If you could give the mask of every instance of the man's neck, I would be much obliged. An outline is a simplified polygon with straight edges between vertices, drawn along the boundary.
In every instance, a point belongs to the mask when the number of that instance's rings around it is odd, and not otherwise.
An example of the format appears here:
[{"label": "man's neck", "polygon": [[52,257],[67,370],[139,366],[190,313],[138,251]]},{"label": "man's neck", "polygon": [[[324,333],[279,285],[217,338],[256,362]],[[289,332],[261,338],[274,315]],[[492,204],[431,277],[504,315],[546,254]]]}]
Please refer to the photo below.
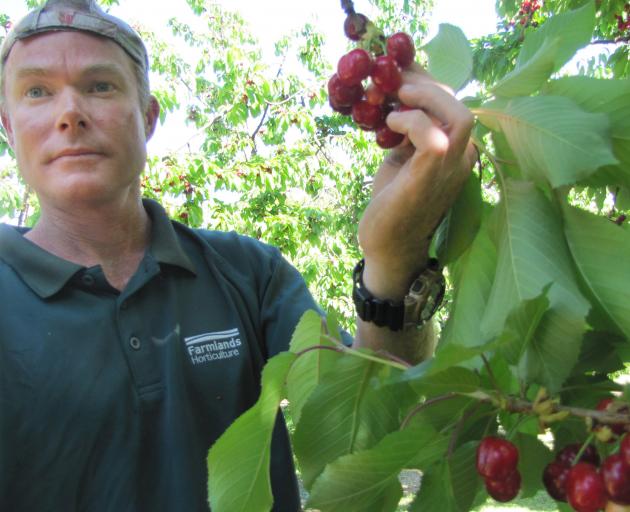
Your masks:
[{"label": "man's neck", "polygon": [[139,197],[115,204],[102,204],[97,207],[75,208],[68,210],[42,205],[42,214],[36,226],[25,235],[29,240],[51,253],[59,257],[87,267],[101,265],[108,280],[115,288],[122,290],[137,268],[150,242],[151,223]]}]

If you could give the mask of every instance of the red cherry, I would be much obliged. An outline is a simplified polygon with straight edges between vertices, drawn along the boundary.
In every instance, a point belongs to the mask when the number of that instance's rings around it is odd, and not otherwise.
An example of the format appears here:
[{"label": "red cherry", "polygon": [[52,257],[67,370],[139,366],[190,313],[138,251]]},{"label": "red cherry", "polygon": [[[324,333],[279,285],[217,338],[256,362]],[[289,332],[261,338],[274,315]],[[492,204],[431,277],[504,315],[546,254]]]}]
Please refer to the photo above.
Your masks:
[{"label": "red cherry", "polygon": [[337,68],[337,73],[342,82],[348,85],[353,85],[360,84],[362,80],[368,77],[372,69],[373,62],[369,53],[365,50],[358,48],[351,51],[340,58]]},{"label": "red cherry", "polygon": [[389,37],[386,46],[387,55],[393,57],[400,67],[404,69],[411,65],[415,59],[415,47],[412,38],[407,34],[403,32],[399,32]]},{"label": "red cherry", "polygon": [[501,480],[485,479],[485,486],[489,495],[497,501],[502,502],[508,502],[515,498],[520,489],[521,481],[521,476],[517,469],[506,478]]},{"label": "red cherry", "polygon": [[376,141],[379,146],[384,149],[389,149],[397,146],[404,141],[404,135],[393,131],[385,124],[376,130]]},{"label": "red cherry", "polygon": [[543,483],[549,495],[556,500],[565,502],[567,501],[566,494],[566,481],[570,468],[556,461],[553,461],[546,466],[543,472]]},{"label": "red cherry", "polygon": [[352,110],[352,117],[356,124],[362,129],[368,131],[376,130],[383,122],[384,118],[382,107],[373,105],[364,100],[361,100],[353,105]]},{"label": "red cherry", "polygon": [[477,449],[476,467],[479,474],[485,478],[496,480],[502,480],[506,478],[515,471],[518,463],[518,450],[512,443],[504,439],[490,436],[483,439]]},{"label": "red cherry", "polygon": [[603,479],[606,490],[610,498],[614,501],[621,504],[630,504],[630,467],[625,461],[622,455],[618,453],[606,458],[603,463],[600,472]]},{"label": "red cherry", "polygon": [[402,78],[400,70],[395,60],[390,56],[385,55],[376,58],[373,65],[371,75],[373,83],[379,87],[384,93],[395,93],[400,87],[402,83]]},{"label": "red cherry", "polygon": [[621,440],[619,448],[619,452],[623,457],[626,463],[630,466],[630,434],[625,434]]},{"label": "red cherry", "polygon": [[352,13],[347,16],[344,22],[344,32],[346,36],[350,39],[354,41],[359,41],[365,32],[367,27],[368,19],[365,15],[358,13]]},{"label": "red cherry", "polygon": [[352,111],[352,107],[350,106],[344,106],[337,104],[335,99],[331,96],[329,96],[329,103],[332,109],[337,112],[342,114],[343,115],[351,115]]},{"label": "red cherry", "polygon": [[[556,461],[567,467],[571,467],[574,463],[575,457],[581,448],[581,445],[577,443],[566,445],[556,456]],[[598,467],[600,463],[600,458],[595,446],[589,444],[585,449],[580,458],[579,462],[586,462]]]},{"label": "red cherry", "polygon": [[364,91],[363,87],[360,83],[352,86],[345,85],[341,80],[337,74],[334,74],[328,82],[328,89],[329,97],[334,98],[334,103],[339,106],[349,107],[362,98]]},{"label": "red cherry", "polygon": [[385,93],[374,84],[370,84],[365,91],[365,96],[367,102],[373,105],[382,105],[385,101],[386,97]]},{"label": "red cherry", "polygon": [[606,506],[607,498],[603,480],[598,472],[596,467],[591,464],[583,462],[579,462],[571,468],[567,477],[566,488],[568,503],[578,512],[596,512],[602,509]]}]

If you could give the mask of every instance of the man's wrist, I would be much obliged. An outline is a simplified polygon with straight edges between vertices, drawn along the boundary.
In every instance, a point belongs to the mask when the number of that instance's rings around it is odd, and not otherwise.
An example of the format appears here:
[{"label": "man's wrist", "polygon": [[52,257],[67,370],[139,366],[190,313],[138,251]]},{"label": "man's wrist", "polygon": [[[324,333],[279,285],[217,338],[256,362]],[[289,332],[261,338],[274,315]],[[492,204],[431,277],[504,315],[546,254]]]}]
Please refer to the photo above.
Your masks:
[{"label": "man's wrist", "polygon": [[414,263],[397,266],[389,264],[381,264],[372,259],[364,258],[363,281],[364,286],[369,290],[371,294],[380,299],[385,300],[402,301],[409,290],[411,285],[420,272],[426,268],[430,256],[426,255],[415,260]]},{"label": "man's wrist", "polygon": [[[440,305],[444,294],[445,284],[441,268],[437,259],[431,258],[426,261],[425,268],[417,274],[400,297],[396,296],[380,297],[367,287],[364,280],[365,261],[361,260],[356,266],[353,273],[353,299],[359,318],[366,322],[372,323],[379,327],[388,327],[392,332],[412,327],[419,328],[431,318]],[[394,289],[390,284],[390,292]]]}]

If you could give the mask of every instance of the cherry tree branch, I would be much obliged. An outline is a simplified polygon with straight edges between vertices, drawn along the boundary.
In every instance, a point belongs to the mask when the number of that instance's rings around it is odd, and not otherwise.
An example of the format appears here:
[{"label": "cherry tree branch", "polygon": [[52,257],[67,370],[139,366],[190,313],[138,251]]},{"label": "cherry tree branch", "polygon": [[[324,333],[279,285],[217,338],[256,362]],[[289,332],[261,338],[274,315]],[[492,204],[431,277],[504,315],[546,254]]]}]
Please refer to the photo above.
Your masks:
[{"label": "cherry tree branch", "polygon": [[619,37],[612,40],[596,40],[592,41],[589,43],[590,45],[603,44],[616,44],[624,42],[630,42],[630,36],[627,36],[623,37]]}]

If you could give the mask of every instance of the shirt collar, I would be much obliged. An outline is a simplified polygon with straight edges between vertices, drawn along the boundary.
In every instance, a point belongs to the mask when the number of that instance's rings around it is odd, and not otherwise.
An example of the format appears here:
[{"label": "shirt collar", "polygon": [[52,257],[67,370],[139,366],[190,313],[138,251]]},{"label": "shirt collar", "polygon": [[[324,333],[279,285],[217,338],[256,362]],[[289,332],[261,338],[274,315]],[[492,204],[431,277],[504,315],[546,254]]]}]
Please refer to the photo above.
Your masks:
[{"label": "shirt collar", "polygon": [[[15,227],[0,223],[0,259],[12,267],[20,277],[36,294],[45,299],[59,292],[74,275],[85,267],[58,257],[35,244],[23,236],[29,229]],[[143,199],[143,204],[152,221],[150,253],[157,262],[180,267],[196,275],[193,264],[182,248],[174,228],[164,209],[155,201],[148,199]]]}]

